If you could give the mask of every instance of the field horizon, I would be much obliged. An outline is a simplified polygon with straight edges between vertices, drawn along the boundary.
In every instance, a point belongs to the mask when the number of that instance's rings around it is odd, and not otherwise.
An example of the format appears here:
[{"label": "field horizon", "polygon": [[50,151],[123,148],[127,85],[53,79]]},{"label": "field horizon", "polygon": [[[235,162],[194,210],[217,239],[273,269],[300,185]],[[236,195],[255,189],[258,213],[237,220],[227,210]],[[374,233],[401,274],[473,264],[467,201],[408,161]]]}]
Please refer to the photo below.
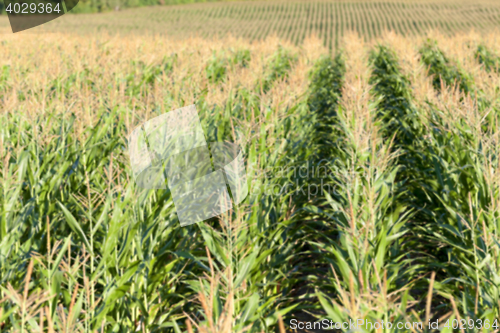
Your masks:
[{"label": "field horizon", "polygon": [[[180,40],[188,37],[221,38],[229,34],[237,38],[241,37],[249,41],[260,40],[268,36],[275,36],[298,45],[307,37],[314,35],[323,40],[324,45],[333,50],[338,46],[339,40],[345,33],[355,32],[367,41],[374,39],[390,31],[407,36],[418,36],[434,30],[449,36],[474,30],[479,33],[491,34],[500,28],[500,2],[489,0],[474,1],[468,0],[415,1],[411,0],[366,0],[362,1],[334,0],[301,1],[297,0],[248,0],[244,1],[227,1],[133,8],[103,13],[66,15],[56,20],[21,33],[47,33],[59,31],[88,34],[104,32],[115,34],[146,34],[161,35]],[[3,14],[0,18],[0,31],[10,33],[7,16]]]}]

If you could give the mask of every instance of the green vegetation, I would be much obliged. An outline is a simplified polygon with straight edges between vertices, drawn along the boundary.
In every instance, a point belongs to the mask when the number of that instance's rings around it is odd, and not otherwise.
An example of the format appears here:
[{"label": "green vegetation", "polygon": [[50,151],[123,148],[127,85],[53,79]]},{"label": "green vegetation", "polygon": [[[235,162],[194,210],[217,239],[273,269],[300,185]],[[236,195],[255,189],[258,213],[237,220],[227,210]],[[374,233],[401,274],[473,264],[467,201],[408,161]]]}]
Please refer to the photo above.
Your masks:
[{"label": "green vegetation", "polygon": [[[267,106],[268,114],[261,114],[260,90],[233,89],[223,105],[210,103],[203,85],[218,83],[193,73],[178,77],[179,55],[173,54],[153,63],[146,63],[140,60],[115,59],[112,68],[103,68],[95,62],[87,63],[83,70],[54,78],[50,89],[41,91],[34,87],[28,90],[38,97],[50,98],[50,108],[30,119],[24,112],[3,114],[2,145],[2,187],[0,221],[0,324],[3,330],[15,332],[40,332],[40,321],[47,332],[130,332],[142,327],[148,332],[175,332],[186,329],[187,314],[198,325],[209,327],[212,320],[216,323],[210,332],[273,331],[278,322],[301,305],[290,296],[303,273],[294,269],[299,260],[292,240],[301,238],[300,224],[289,216],[291,209],[283,198],[291,198],[292,194],[272,195],[269,189],[293,182],[295,175],[272,178],[262,176],[252,177],[251,192],[245,204],[224,216],[183,228],[179,224],[169,190],[139,190],[132,179],[127,152],[126,133],[132,128],[126,124],[142,119],[133,111],[137,103],[146,103],[154,112],[164,107],[173,99],[185,99],[185,95],[174,93],[172,81],[197,93],[197,105],[208,140],[235,140],[232,125],[243,126],[248,170],[274,170],[308,159],[309,140],[313,135],[314,124],[304,122],[310,113],[303,99],[292,105]],[[58,113],[57,108],[88,90],[93,91],[91,116],[92,126],[82,128],[85,110]],[[269,73],[292,70],[289,54],[295,53],[281,46],[268,59]],[[5,75],[2,94],[10,95],[12,85],[18,85],[15,77]],[[160,85],[165,96],[160,105],[147,96]],[[249,64],[250,51],[235,52],[236,63]],[[123,101],[111,100],[115,86],[123,92]],[[183,60],[196,65],[192,55],[183,54]],[[19,97],[16,108],[23,109],[27,100]],[[266,81],[269,88],[280,82],[275,79]],[[20,71],[28,64],[18,63],[14,67]],[[68,60],[62,66],[72,66]]]},{"label": "green vegetation", "polygon": [[[330,31],[323,40],[298,47],[277,38],[255,43],[239,40],[177,40],[154,36],[72,36],[18,34],[15,40],[3,37],[0,48],[4,55],[0,64],[0,203],[0,331],[5,332],[123,332],[284,333],[291,319],[316,320],[424,323],[415,332],[433,332],[427,321],[440,319],[441,332],[454,333],[453,320],[467,320],[463,332],[493,332],[500,327],[500,157],[499,44],[476,37],[455,37],[456,44],[444,46],[434,39],[406,39],[392,35],[374,46],[353,36],[343,42]],[[137,187],[130,168],[127,137],[134,128],[163,113],[195,102],[207,141],[242,140],[250,191],[244,202],[226,214],[186,227],[180,227],[170,190],[144,190]],[[215,19],[238,16],[246,2],[223,7],[219,3],[171,8],[178,18],[209,14]],[[276,12],[269,3],[255,3],[262,20],[300,4],[283,2]],[[359,9],[354,3],[301,4],[307,9]],[[299,42],[307,32],[288,30],[289,39]],[[361,26],[367,40],[378,33]],[[407,328],[392,327],[384,332],[409,332]],[[274,28],[267,26],[255,39],[266,36]],[[212,37],[226,30],[220,27],[206,34]],[[425,3],[394,8],[427,8]],[[361,332],[379,332],[364,325]],[[391,8],[392,1],[378,10]]]},{"label": "green vegetation", "polygon": [[497,73],[500,69],[500,58],[499,56],[495,54],[484,45],[479,45],[476,52],[476,58],[478,59],[479,63],[483,64],[485,68],[488,72],[496,71]]},{"label": "green vegetation", "polygon": [[460,88],[460,90],[466,93],[472,92],[472,84],[471,80],[464,71],[460,69],[455,65],[453,65],[447,57],[439,50],[436,41],[428,40],[426,44],[421,49],[422,60],[425,65],[429,66],[429,72],[433,77],[433,82],[434,88],[438,91],[442,89],[441,85],[442,83],[449,86],[456,85]]},{"label": "green vegetation", "polygon": [[279,79],[286,80],[289,72],[293,64],[296,60],[296,58],[288,52],[283,47],[279,46],[277,53],[272,58],[267,65],[266,71],[263,78],[259,83],[257,89],[261,89],[263,92],[267,92],[271,87],[274,82]]},{"label": "green vegetation", "polygon": [[225,77],[226,73],[227,60],[224,58],[218,58],[214,55],[207,65],[205,70],[207,78],[210,82],[215,83],[220,81]]},{"label": "green vegetation", "polygon": [[311,73],[310,80],[310,92],[308,98],[308,106],[312,114],[316,115],[314,124],[317,132],[323,135],[317,135],[313,138],[317,140],[316,144],[320,147],[320,152],[318,152],[318,161],[331,159],[331,149],[337,144],[338,135],[332,135],[332,131],[339,132],[334,125],[338,125],[337,114],[337,108],[340,100],[345,70],[345,65],[342,53],[338,53],[335,57],[325,56],[321,57],[317,62],[314,69]]}]

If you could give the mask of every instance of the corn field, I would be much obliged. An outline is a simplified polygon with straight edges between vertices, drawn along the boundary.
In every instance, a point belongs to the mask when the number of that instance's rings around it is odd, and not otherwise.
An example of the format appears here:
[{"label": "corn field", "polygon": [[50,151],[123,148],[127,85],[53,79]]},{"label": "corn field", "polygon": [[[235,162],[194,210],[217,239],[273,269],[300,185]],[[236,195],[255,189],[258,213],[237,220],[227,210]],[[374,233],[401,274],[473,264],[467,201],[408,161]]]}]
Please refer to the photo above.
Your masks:
[{"label": "corn field", "polygon": [[[449,36],[461,32],[467,33],[472,30],[482,33],[493,33],[500,27],[500,2],[493,0],[439,0],[435,1],[395,0],[376,1],[326,0],[305,1],[297,0],[278,0],[264,1],[239,1],[200,3],[196,4],[129,9],[122,11],[97,14],[67,15],[32,31],[37,32],[72,32],[92,34],[103,32],[133,34],[160,34],[177,39],[183,39],[188,37],[219,38],[230,35],[251,40],[262,40],[269,36],[275,36],[298,45],[312,35],[318,36],[329,50],[336,50],[345,34],[354,31],[366,41],[379,38],[388,31],[393,31],[399,34],[412,37],[421,35],[432,29]],[[10,32],[7,17],[0,18],[0,27]]]},{"label": "corn field", "polygon": [[[294,319],[305,322],[326,319],[341,323],[358,320],[425,323],[422,328],[360,329],[364,332],[434,332],[426,323],[438,320],[443,332],[494,332],[494,321],[500,317],[500,150],[500,44],[494,35],[462,34],[450,36],[434,31],[418,37],[389,33],[369,42],[357,33],[345,33],[333,55],[323,38],[306,38],[301,45],[274,36],[255,42],[229,37],[211,40],[196,37],[177,42],[163,37],[106,35],[84,36],[58,33],[2,35],[0,39],[0,118],[0,331],[7,332],[286,332]],[[169,190],[140,190],[132,179],[126,137],[137,126],[158,115],[195,102],[208,141],[235,140],[235,128],[241,131],[249,183],[249,195],[243,204],[221,216],[181,228]],[[455,329],[442,326],[449,320],[490,322],[489,327]]]}]

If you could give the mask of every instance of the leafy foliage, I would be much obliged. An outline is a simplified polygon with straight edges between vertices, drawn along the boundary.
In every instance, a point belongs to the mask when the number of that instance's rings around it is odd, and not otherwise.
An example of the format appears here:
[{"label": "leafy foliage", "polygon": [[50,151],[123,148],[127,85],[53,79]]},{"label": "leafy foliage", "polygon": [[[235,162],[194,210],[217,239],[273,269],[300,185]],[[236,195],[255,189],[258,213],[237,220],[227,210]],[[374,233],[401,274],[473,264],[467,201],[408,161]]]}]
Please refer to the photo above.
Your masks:
[{"label": "leafy foliage", "polygon": [[219,58],[214,55],[210,60],[207,65],[205,69],[207,78],[210,82],[215,83],[219,82],[219,81],[223,80],[226,74],[227,60],[224,58],[219,57]]},{"label": "leafy foliage", "polygon": [[478,45],[475,55],[478,60],[480,64],[483,64],[485,69],[489,72],[494,72],[492,71],[498,72],[500,67],[500,58],[499,56],[495,54],[484,45],[480,44],[482,45]]},{"label": "leafy foliage", "polygon": [[473,83],[471,79],[464,71],[453,64],[450,61],[437,46],[437,42],[428,39],[424,46],[419,50],[422,58],[422,62],[429,67],[429,74],[433,76],[433,83],[434,87],[438,92],[441,88],[441,82],[449,86],[456,85],[465,93],[472,93]]},{"label": "leafy foliage", "polygon": [[295,56],[289,53],[285,48],[280,45],[275,53],[269,61],[267,65],[266,72],[263,79],[259,81],[258,88],[265,92],[269,91],[273,83],[277,80],[286,80],[288,76],[288,72],[291,70],[293,63],[297,60]]},{"label": "leafy foliage", "polygon": [[[8,332],[223,332],[275,332],[294,317],[325,318],[338,322],[357,320],[404,322],[442,318],[492,321],[500,316],[500,243],[498,231],[500,227],[500,120],[497,89],[475,91],[475,80],[434,43],[427,42],[420,48],[421,62],[429,71],[434,84],[423,99],[417,99],[415,79],[402,64],[401,56],[385,44],[366,50],[352,47],[336,54],[313,57],[292,46],[240,44],[238,48],[196,49],[181,43],[178,53],[164,52],[158,40],[147,37],[126,42],[117,38],[116,50],[136,44],[147,50],[112,58],[104,46],[91,39],[82,59],[62,56],[54,70],[52,44],[25,39],[39,46],[37,54],[2,42],[9,63],[0,68],[0,101],[5,111],[0,116],[0,230],[0,330]],[[132,179],[127,152],[127,134],[148,119],[195,100],[207,141],[243,140],[250,194],[243,203],[225,214],[198,224],[180,228],[170,190],[141,190]],[[238,77],[262,59],[263,74],[249,84]],[[74,51],[82,40],[61,42],[52,40],[64,56]],[[488,62],[495,52],[478,48],[477,65]],[[492,67],[485,66],[484,78],[491,79],[496,75]],[[312,165],[326,174],[309,173]],[[30,64],[15,59],[32,59]],[[421,332],[432,332],[424,325]]]}]

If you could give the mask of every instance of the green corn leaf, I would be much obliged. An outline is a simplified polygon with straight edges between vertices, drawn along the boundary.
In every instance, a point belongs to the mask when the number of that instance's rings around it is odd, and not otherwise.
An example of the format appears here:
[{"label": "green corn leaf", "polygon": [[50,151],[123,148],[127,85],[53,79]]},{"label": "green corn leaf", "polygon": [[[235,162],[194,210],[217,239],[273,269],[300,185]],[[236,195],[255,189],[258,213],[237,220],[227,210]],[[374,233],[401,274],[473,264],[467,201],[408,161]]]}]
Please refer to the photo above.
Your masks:
[{"label": "green corn leaf", "polygon": [[64,214],[66,219],[66,221],[70,227],[76,234],[80,236],[85,243],[86,246],[89,252],[92,253],[92,249],[88,240],[84,233],[79,224],[71,213],[63,204],[58,201],[58,203]]}]

